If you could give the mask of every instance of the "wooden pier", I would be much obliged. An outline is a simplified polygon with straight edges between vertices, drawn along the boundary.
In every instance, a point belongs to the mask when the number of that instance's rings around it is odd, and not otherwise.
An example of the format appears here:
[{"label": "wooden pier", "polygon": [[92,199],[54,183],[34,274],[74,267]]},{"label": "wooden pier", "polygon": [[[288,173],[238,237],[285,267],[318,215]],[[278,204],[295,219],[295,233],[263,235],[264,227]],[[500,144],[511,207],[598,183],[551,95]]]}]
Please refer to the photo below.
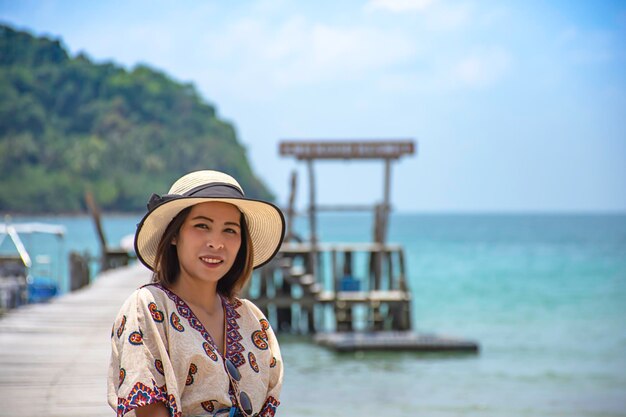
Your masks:
[{"label": "wooden pier", "polygon": [[[350,332],[358,330],[379,331],[389,330],[406,331],[411,329],[411,295],[407,285],[403,247],[386,243],[389,215],[391,208],[391,164],[402,157],[415,153],[415,143],[411,140],[380,140],[376,141],[283,141],[280,145],[280,154],[306,162],[309,181],[308,217],[310,234],[305,241],[293,231],[294,205],[297,181],[295,175],[292,176],[289,204],[286,210],[287,218],[286,240],[276,259],[265,267],[255,278],[249,295],[270,317],[275,316],[276,330],[310,333],[331,329],[341,332]],[[317,203],[315,190],[316,184],[313,163],[317,160],[381,160],[384,164],[384,188],[381,202],[370,205],[342,205],[324,206]],[[317,230],[317,212],[322,211],[342,211],[367,210],[373,212],[372,240],[368,242],[344,244],[320,242]]]},{"label": "wooden pier", "polygon": [[[287,224],[286,239],[277,257],[255,276],[247,294],[267,315],[277,331],[313,334],[318,344],[340,351],[363,350],[407,350],[425,352],[478,352],[478,344],[472,341],[414,332],[411,322],[411,294],[407,282],[403,247],[386,242],[391,209],[391,163],[415,152],[416,146],[413,140],[404,140],[348,141],[283,141],[280,145],[280,154],[306,162],[309,180],[308,219],[310,235],[304,240],[293,230],[297,176],[292,174],[289,203],[286,209]],[[345,205],[321,205],[316,202],[314,160],[381,160],[384,164],[382,201],[372,205],[355,204]],[[372,241],[348,244],[320,242],[317,231],[317,212],[322,211],[365,211],[373,212]]]},{"label": "wooden pier", "polygon": [[[313,333],[320,330],[334,328],[340,331],[351,331],[360,328],[352,313],[360,306],[367,310],[363,325],[370,330],[410,330],[410,305],[411,297],[406,285],[403,250],[400,246],[379,244],[345,244],[339,243],[319,244],[315,246],[317,266],[315,275],[311,272],[310,259],[311,244],[305,243],[285,243],[276,259],[260,273],[254,291],[247,295],[269,315],[278,330],[302,333]],[[269,306],[275,307],[275,318],[270,313]],[[329,315],[335,318],[331,323],[326,319]],[[293,313],[294,305],[299,308],[297,313]]]},{"label": "wooden pier", "polygon": [[0,417],[85,417],[110,417],[115,414],[106,401],[106,385],[110,352],[110,335],[113,321],[124,300],[138,287],[150,281],[150,272],[139,264],[103,272],[94,283],[85,288],[59,297],[48,303],[26,305],[11,311],[0,317],[0,395],[2,399]]},{"label": "wooden pier", "polygon": [[315,341],[322,346],[326,346],[338,352],[367,351],[405,351],[437,353],[477,353],[479,348],[477,343],[459,338],[426,333],[418,333],[410,331],[380,331],[376,332],[362,332],[358,333],[336,332],[319,334],[315,336]]}]

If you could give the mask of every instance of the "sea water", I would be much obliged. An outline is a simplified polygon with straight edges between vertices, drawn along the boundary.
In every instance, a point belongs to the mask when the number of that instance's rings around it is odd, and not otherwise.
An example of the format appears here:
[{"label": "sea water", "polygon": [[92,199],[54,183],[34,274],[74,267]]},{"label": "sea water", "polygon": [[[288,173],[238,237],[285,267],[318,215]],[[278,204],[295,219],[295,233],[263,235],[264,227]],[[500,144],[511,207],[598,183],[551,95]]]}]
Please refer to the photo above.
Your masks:
[{"label": "sea water", "polygon": [[[412,311],[414,329],[468,338],[478,341],[482,350],[477,354],[454,355],[403,353],[362,353],[338,354],[315,345],[307,337],[280,335],[285,368],[285,380],[278,415],[297,416],[626,416],[626,215],[520,215],[504,214],[476,215],[394,214],[390,221],[389,241],[404,245],[408,279],[413,298]],[[322,241],[358,242],[371,239],[372,225],[369,215],[321,215],[318,231]],[[87,251],[97,256],[99,247],[94,228],[89,217],[16,217],[13,221],[43,221],[65,225],[68,231],[63,251]],[[125,236],[134,232],[139,215],[104,216],[103,223],[108,242],[115,245]],[[306,236],[306,225],[301,221],[297,227]],[[64,274],[68,267],[61,265],[60,269]]]}]

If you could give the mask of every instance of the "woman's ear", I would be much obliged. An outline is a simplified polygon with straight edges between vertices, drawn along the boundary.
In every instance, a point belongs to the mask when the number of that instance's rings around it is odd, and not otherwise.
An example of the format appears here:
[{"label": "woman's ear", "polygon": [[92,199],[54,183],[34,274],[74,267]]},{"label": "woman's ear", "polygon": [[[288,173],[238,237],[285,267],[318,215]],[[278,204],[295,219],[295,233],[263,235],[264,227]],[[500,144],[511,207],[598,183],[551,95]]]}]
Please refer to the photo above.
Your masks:
[{"label": "woman's ear", "polygon": [[171,241],[171,245],[175,245],[174,246],[177,244],[177,236],[174,236]]}]

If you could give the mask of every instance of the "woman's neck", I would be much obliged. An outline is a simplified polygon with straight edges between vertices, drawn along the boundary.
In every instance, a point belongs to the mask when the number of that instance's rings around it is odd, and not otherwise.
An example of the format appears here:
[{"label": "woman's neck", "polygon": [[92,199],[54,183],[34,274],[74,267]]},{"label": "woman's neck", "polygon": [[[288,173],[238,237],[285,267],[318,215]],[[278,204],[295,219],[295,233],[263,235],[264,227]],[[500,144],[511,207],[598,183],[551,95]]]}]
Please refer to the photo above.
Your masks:
[{"label": "woman's neck", "polygon": [[173,284],[169,288],[187,303],[201,309],[206,313],[210,315],[218,314],[221,312],[222,308],[221,298],[217,292],[217,285],[211,285],[214,283],[198,283],[192,282],[185,280],[179,279]]}]

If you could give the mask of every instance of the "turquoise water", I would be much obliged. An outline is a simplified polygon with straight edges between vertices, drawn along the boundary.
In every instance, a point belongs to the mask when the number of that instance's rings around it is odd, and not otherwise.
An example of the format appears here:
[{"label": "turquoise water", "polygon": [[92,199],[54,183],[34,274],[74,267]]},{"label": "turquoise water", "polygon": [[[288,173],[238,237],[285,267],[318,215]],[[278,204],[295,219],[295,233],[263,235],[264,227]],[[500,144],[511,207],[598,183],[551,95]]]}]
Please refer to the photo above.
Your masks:
[{"label": "turquoise water", "polygon": [[[415,329],[466,337],[477,340],[482,346],[479,355],[424,355],[405,353],[336,354],[311,344],[305,337],[281,336],[281,343],[286,366],[285,383],[279,415],[294,416],[626,416],[626,226],[626,215],[422,215],[398,214],[392,217],[389,241],[404,244],[410,285],[414,297],[413,314]],[[320,233],[323,241],[357,241],[370,239],[371,226],[369,217],[364,215],[328,215],[320,218]],[[66,224],[68,233],[65,250],[98,252],[96,236],[90,218],[14,218]],[[110,216],[103,220],[109,242],[115,242],[133,231],[140,216]]]},{"label": "turquoise water", "polygon": [[[317,414],[309,410],[298,391],[299,384],[287,385],[285,396],[294,398],[294,413],[303,415],[468,416],[626,416],[626,220],[626,216],[492,215],[456,216],[396,215],[391,223],[390,240],[405,245],[411,289],[414,295],[414,325],[419,329],[468,337],[479,341],[483,351],[477,356],[429,356],[409,354],[337,355],[303,344],[289,353],[288,361],[296,366],[294,379],[306,381],[307,390],[325,405],[339,404],[339,411],[333,408]],[[365,239],[371,228],[354,226],[354,216],[336,217],[322,222],[323,237],[342,240],[358,231]],[[316,359],[298,363],[300,351]],[[306,371],[311,377],[302,378]]]}]

